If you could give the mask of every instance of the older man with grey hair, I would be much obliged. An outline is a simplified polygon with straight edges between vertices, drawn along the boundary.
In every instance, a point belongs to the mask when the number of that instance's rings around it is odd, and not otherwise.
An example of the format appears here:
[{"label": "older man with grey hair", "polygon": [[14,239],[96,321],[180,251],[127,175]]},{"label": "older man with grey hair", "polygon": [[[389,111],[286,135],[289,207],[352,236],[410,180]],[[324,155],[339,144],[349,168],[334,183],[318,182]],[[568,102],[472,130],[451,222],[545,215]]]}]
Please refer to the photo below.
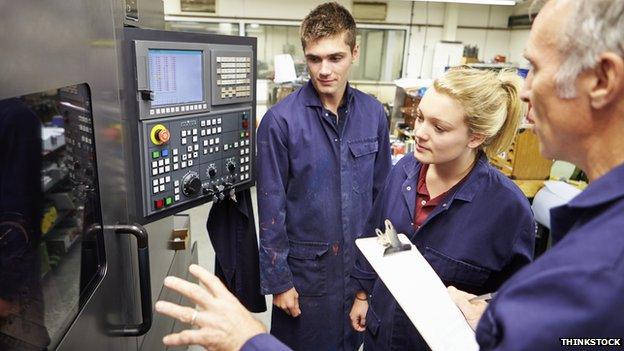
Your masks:
[{"label": "older man with grey hair", "polygon": [[597,346],[601,349],[622,349],[624,333],[624,0],[565,1],[553,0],[547,2],[535,20],[524,55],[532,66],[521,98],[532,105],[530,117],[534,123],[534,130],[540,141],[541,152],[545,157],[566,160],[576,164],[588,174],[590,181],[588,188],[566,205],[553,209],[551,213],[553,248],[502,286],[497,296],[488,306],[483,302],[469,303],[470,295],[449,287],[451,294],[471,325],[476,328],[477,339],[482,350],[543,350],[576,349],[569,346]]}]

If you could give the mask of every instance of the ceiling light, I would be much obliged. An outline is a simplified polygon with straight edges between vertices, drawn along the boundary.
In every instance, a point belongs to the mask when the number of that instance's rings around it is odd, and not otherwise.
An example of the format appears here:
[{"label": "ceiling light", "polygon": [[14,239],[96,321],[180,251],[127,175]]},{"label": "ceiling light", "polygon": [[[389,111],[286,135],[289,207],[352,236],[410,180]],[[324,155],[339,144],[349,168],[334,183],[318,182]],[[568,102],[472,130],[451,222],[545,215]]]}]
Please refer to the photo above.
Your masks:
[{"label": "ceiling light", "polygon": [[504,5],[511,6],[516,5],[517,0],[409,0],[412,1],[419,1],[423,2],[426,1],[433,2],[456,3],[474,4],[485,5]]}]

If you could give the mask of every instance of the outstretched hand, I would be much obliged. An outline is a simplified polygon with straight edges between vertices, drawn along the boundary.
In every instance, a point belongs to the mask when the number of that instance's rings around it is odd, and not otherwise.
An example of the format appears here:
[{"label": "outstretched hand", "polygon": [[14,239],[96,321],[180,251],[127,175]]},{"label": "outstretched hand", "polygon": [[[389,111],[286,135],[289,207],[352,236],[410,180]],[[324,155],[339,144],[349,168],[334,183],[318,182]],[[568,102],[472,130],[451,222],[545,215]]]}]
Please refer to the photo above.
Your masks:
[{"label": "outstretched hand", "polygon": [[177,319],[184,323],[191,324],[192,328],[168,335],[163,338],[163,343],[168,346],[195,345],[200,345],[210,350],[239,350],[245,342],[256,335],[266,332],[266,328],[258,321],[252,315],[227,289],[218,278],[198,265],[190,265],[189,272],[200,280],[201,286],[176,277],[166,277],[163,284],[168,288],[176,291],[189,299],[198,306],[197,310],[190,307],[182,306],[167,301],[158,301],[155,306],[157,312]]}]

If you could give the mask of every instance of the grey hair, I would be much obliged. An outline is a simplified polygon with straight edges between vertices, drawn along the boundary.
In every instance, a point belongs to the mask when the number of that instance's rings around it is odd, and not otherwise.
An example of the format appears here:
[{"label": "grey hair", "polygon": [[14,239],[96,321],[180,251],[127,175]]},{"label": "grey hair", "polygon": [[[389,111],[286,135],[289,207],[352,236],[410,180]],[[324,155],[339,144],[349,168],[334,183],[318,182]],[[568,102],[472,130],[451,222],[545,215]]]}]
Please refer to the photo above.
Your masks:
[{"label": "grey hair", "polygon": [[555,79],[557,90],[557,95],[562,98],[567,99],[576,97],[575,81],[581,72],[595,66],[599,55],[605,52],[612,52],[624,57],[624,1],[620,0],[571,0],[572,13],[566,25],[563,39],[559,47],[560,52],[564,58],[561,66],[556,74]]}]

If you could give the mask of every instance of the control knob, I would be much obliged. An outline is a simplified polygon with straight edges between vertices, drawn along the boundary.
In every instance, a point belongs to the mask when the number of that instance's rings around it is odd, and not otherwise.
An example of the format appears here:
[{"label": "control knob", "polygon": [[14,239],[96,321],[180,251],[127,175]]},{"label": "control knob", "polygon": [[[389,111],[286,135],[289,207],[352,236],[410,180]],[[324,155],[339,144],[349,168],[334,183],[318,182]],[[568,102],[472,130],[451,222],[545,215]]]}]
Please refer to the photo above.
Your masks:
[{"label": "control knob", "polygon": [[234,162],[229,161],[226,165],[226,166],[228,170],[231,174],[234,174],[236,170],[236,166]]},{"label": "control knob", "polygon": [[191,172],[183,177],[182,181],[183,185],[182,193],[188,197],[191,197],[199,193],[202,189],[202,183],[198,176],[196,172]]},{"label": "control knob", "polygon": [[215,175],[216,177],[217,172],[216,168],[214,166],[210,166],[208,169],[208,174],[211,179],[215,178]]}]

